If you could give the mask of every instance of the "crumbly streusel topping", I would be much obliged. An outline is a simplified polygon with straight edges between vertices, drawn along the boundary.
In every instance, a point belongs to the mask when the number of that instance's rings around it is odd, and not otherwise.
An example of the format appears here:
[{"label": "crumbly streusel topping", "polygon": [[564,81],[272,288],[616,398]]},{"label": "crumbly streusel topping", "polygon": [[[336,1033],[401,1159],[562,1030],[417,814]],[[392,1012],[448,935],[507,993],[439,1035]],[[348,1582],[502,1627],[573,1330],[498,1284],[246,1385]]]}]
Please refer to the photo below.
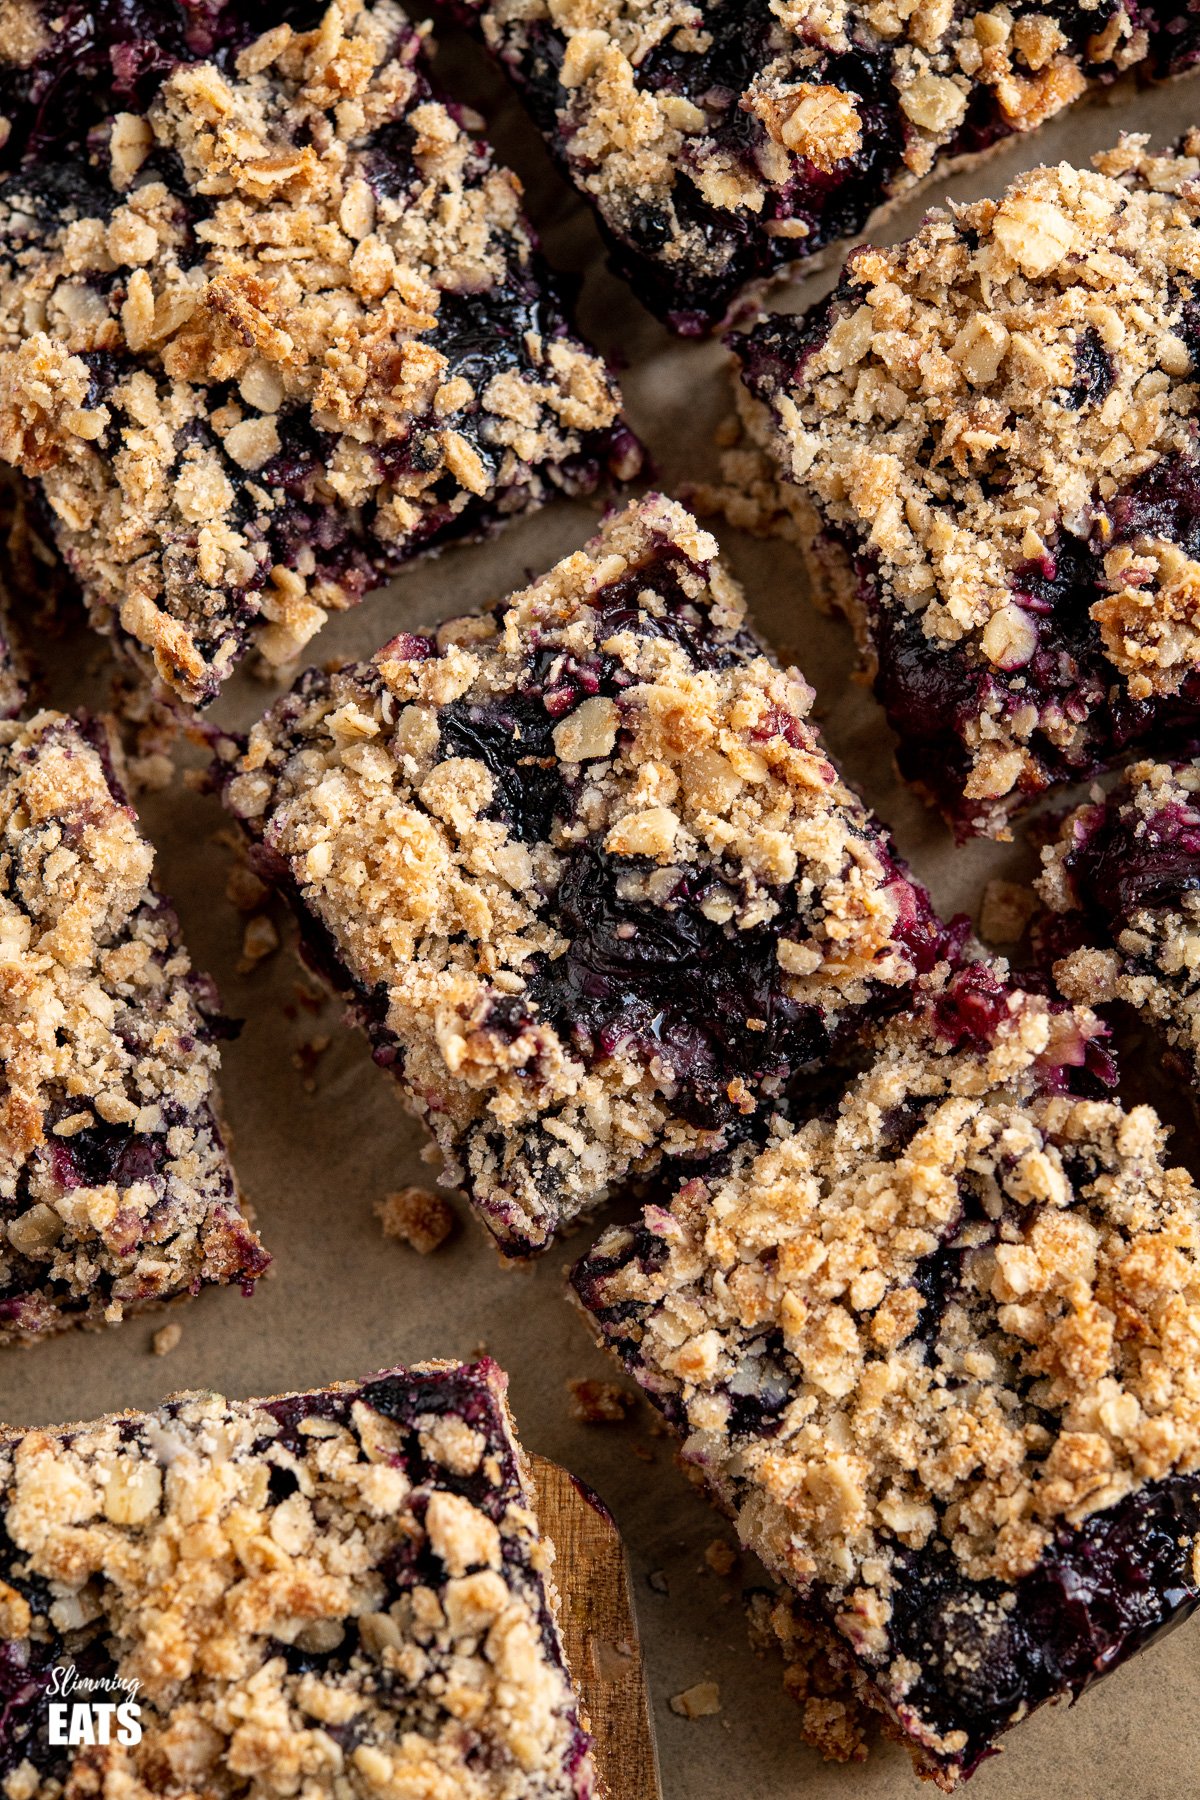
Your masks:
[{"label": "crumbly streusel topping", "polygon": [[0,1341],[37,1335],[73,1322],[117,1322],[125,1309],[212,1281],[253,1280],[267,1260],[241,1213],[215,1113],[218,1053],[205,1013],[214,998],[193,974],[173,913],[151,883],[153,853],[105,767],[110,748],[101,731],[44,711],[26,723],[0,724]]},{"label": "crumbly streusel topping", "polygon": [[[1085,91],[1088,73],[1125,67],[1147,55],[1147,37],[1123,6],[1095,5],[1095,28],[1081,47],[1064,32],[1052,6],[1016,17],[1008,6],[955,8],[946,0],[881,0],[865,7],[845,0],[771,0],[769,5],[698,4],[683,0],[457,0],[462,14],[479,20],[487,44],[536,87],[539,117],[548,110],[545,40],[554,40],[556,143],[576,180],[615,231],[658,262],[696,278],[719,278],[740,247],[736,236],[707,228],[711,214],[778,241],[796,256],[814,227],[806,219],[805,182],[829,175],[890,126],[872,79],[885,64],[884,105],[896,110],[895,166],[881,174],[877,201],[927,175],[939,150],[954,144],[973,96],[987,91],[998,132],[1031,129]],[[747,38],[760,65],[746,78]]]},{"label": "crumbly streusel topping", "polygon": [[[432,94],[420,66],[420,39],[394,0],[336,0],[310,33],[277,24],[241,52],[227,73],[211,61],[175,67],[143,116],[119,112],[92,169],[18,168],[0,191],[0,454],[42,483],[60,544],[95,611],[189,700],[211,699],[250,635],[272,663],[294,658],[332,608],[345,605],[433,537],[539,499],[547,476],[569,486],[593,435],[615,424],[617,399],[601,362],[567,336],[552,301],[541,299],[518,183]],[[457,310],[469,304],[475,322],[468,355],[459,354]]]},{"label": "crumbly streusel topping", "polygon": [[[609,520],[594,541],[492,613],[447,623],[433,639],[400,637],[365,664],[306,678],[255,727],[227,785],[228,803],[328,944],[389,1042],[411,1104],[428,1119],[456,1177],[533,1242],[597,1199],[606,1185],[669,1154],[703,1154],[726,1142],[729,1123],[759,1109],[750,1054],[778,1055],[773,1034],[810,1018],[827,1038],[856,1012],[912,981],[926,899],[897,866],[876,824],[830,765],[807,718],[813,695],[796,671],[779,669],[746,629],[741,593],[717,560],[717,545],[680,506],[655,495]],[[734,1053],[689,1091],[699,1055],[695,1036],[724,1005],[748,1045],[744,1066]],[[714,961],[732,969],[725,987],[705,985]],[[589,1025],[589,1006],[611,992],[608,1016]]]},{"label": "crumbly streusel topping", "polygon": [[41,1722],[42,1694],[56,1660],[89,1666],[84,1649],[98,1635],[109,1643],[116,1677],[137,1685],[143,1735],[138,1745],[66,1749],[0,1744],[5,1800],[54,1800],[65,1791],[119,1792],[133,1800],[194,1794],[242,1796],[331,1795],[358,1800],[584,1800],[593,1793],[591,1764],[553,1621],[552,1544],[541,1536],[504,1399],[505,1377],[493,1367],[439,1364],[271,1402],[229,1402],[215,1395],[184,1394],[152,1412],[0,1438],[0,1543],[0,1652],[25,1649],[35,1696],[21,1695],[9,1728]]},{"label": "crumbly streusel topping", "polygon": [[1200,1198],[1185,1170],[1163,1166],[1164,1131],[1152,1109],[1046,1093],[1038,1065],[1061,1062],[1064,1041],[1096,1033],[1089,1013],[1053,1014],[1042,1000],[1015,994],[987,1052],[949,1049],[917,1015],[886,1028],[875,1065],[848,1088],[835,1115],[780,1131],[763,1151],[742,1150],[726,1173],[688,1181],[668,1207],[648,1207],[639,1228],[612,1228],[575,1273],[579,1293],[635,1374],[687,1434],[686,1450],[736,1515],[743,1541],[789,1582],[825,1590],[852,1640],[869,1658],[885,1652],[897,1558],[942,1539],[970,1579],[1013,1581],[1034,1566],[1059,1522],[1076,1523],[1157,1477],[1200,1467]]},{"label": "crumbly streusel topping", "polygon": [[1037,890],[1053,913],[1071,915],[1081,904],[1068,859],[1095,832],[1106,838],[1115,826],[1135,856],[1141,844],[1153,865],[1157,839],[1172,864],[1156,886],[1175,887],[1167,898],[1155,893],[1148,902],[1112,914],[1106,930],[1090,911],[1084,930],[1090,943],[1072,950],[1054,965],[1055,982],[1068,998],[1099,1004],[1119,999],[1137,1008],[1162,1027],[1169,1040],[1183,1051],[1200,1083],[1200,894],[1185,886],[1191,875],[1172,850],[1182,827],[1190,827],[1200,843],[1200,764],[1169,765],[1147,761],[1131,766],[1108,801],[1080,806],[1063,823],[1058,839],[1042,851],[1043,871]]},{"label": "crumbly streusel topping", "polygon": [[[1131,489],[1165,459],[1195,456],[1194,300],[1200,257],[1197,219],[1200,136],[1191,134],[1176,154],[1150,155],[1143,138],[1126,136],[1089,171],[1062,164],[1021,174],[1002,198],[931,214],[915,237],[889,251],[867,248],[851,255],[828,320],[795,379],[769,371],[748,370],[759,402],[746,412],[751,428],[801,491],[800,510],[871,561],[875,605],[920,616],[926,641],[996,678],[964,730],[972,761],[964,792],[984,814],[1023,785],[1040,787],[1039,740],[1068,759],[1086,724],[1022,673],[1053,643],[1054,605],[1017,602],[1020,579],[1053,580],[1058,560],[1076,553],[1089,557],[1096,598],[1090,609],[1114,684],[1139,703],[1174,695],[1200,661],[1194,606],[1200,566],[1169,532],[1170,504],[1123,522]],[[873,632],[848,570],[841,571],[842,600],[869,639]]]}]

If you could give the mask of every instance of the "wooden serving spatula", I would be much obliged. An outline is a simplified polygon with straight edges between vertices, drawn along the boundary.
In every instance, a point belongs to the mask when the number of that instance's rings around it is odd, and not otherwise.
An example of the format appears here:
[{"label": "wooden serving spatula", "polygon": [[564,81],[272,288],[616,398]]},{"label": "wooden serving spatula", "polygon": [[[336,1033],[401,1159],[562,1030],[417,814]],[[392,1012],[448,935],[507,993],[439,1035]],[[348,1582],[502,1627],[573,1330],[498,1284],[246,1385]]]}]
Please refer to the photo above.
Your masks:
[{"label": "wooden serving spatula", "polygon": [[591,1721],[597,1765],[612,1800],[662,1800],[651,1715],[646,1694],[642,1655],[626,1556],[616,1525],[598,1498],[556,1463],[532,1455],[541,1522],[558,1549],[556,1580],[561,1602],[560,1622],[569,1660]]}]

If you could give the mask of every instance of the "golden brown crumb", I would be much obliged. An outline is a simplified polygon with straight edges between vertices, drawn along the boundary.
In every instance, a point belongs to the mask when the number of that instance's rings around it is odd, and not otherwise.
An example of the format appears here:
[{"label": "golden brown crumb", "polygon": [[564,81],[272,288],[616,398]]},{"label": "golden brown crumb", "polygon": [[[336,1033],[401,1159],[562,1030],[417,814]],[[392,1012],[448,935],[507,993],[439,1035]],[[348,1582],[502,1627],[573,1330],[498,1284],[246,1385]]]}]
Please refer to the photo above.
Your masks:
[{"label": "golden brown crumb", "polygon": [[1018,942],[1024,935],[1037,904],[1037,896],[1028,885],[997,878],[988,882],[983,893],[979,925],[981,936],[991,944],[1010,944]]},{"label": "golden brown crumb", "polygon": [[209,1023],[216,997],[190,966],[173,913],[152,882],[153,853],[111,771],[120,758],[116,737],[103,727],[44,710],[28,720],[0,724],[0,1216],[0,1294],[8,1295],[0,1341],[30,1337],[76,1322],[118,1322],[126,1311],[210,1281],[253,1280],[267,1261],[240,1208],[216,1115],[217,1038]]},{"label": "golden brown crumb", "polygon": [[722,1577],[729,1575],[737,1565],[737,1552],[723,1539],[713,1539],[707,1546],[705,1552],[705,1563],[711,1571]]},{"label": "golden brown crumb", "polygon": [[591,1424],[621,1423],[626,1419],[636,1403],[636,1398],[632,1392],[616,1383],[592,1378],[574,1378],[567,1381],[566,1385],[571,1397],[571,1416],[581,1422]]},{"label": "golden brown crumb", "polygon": [[[0,201],[6,275],[0,282],[0,456],[40,482],[59,546],[83,587],[93,618],[189,702],[210,701],[251,640],[273,666],[293,660],[332,610],[349,605],[428,542],[537,504],[550,485],[585,485],[594,443],[612,444],[618,400],[602,362],[558,328],[554,303],[544,300],[547,329],[523,331],[524,290],[537,282],[518,183],[432,94],[419,61],[420,38],[394,0],[333,0],[313,30],[271,29],[231,60],[172,64],[143,114],[119,112],[48,219],[33,164],[8,175]],[[455,355],[454,310],[478,296],[513,315],[502,359]],[[328,514],[341,541],[337,553],[317,552],[310,519]],[[96,356],[116,370],[100,397],[91,388]],[[395,153],[400,165],[380,180],[379,158]]]},{"label": "golden brown crumb", "polygon": [[672,1711],[685,1718],[693,1720],[718,1714],[721,1710],[719,1687],[715,1681],[702,1681],[671,1697],[669,1703]]},{"label": "golden brown crumb", "polygon": [[278,929],[271,918],[265,914],[258,914],[249,919],[243,930],[242,954],[237,965],[238,973],[249,973],[279,948],[280,940]]},{"label": "golden brown crumb", "polygon": [[169,1322],[153,1334],[152,1345],[154,1355],[161,1357],[170,1353],[178,1346],[182,1336],[182,1326],[177,1322]]},{"label": "golden brown crumb", "polygon": [[[505,1401],[505,1378],[495,1367],[430,1364],[272,1401],[229,1402],[214,1394],[181,1394],[149,1414],[129,1413],[59,1430],[0,1433],[0,1626],[23,1667],[31,1652],[73,1663],[101,1633],[121,1682],[136,1684],[141,1740],[104,1751],[102,1789],[130,1797],[204,1795],[214,1800],[277,1800],[283,1792],[330,1800],[585,1800],[595,1780],[555,1622],[554,1546],[541,1535]],[[46,1757],[35,1751],[7,1777],[5,1800],[59,1800],[65,1791],[94,1792],[95,1748],[65,1748]]]},{"label": "golden brown crumb", "polygon": [[229,874],[226,885],[226,896],[239,912],[256,913],[264,904],[270,892],[269,887],[240,858]]},{"label": "golden brown crumb", "polygon": [[456,1217],[449,1203],[437,1193],[415,1186],[408,1186],[387,1195],[375,1204],[375,1211],[382,1224],[385,1236],[407,1244],[423,1256],[433,1253],[451,1236],[456,1224]]}]

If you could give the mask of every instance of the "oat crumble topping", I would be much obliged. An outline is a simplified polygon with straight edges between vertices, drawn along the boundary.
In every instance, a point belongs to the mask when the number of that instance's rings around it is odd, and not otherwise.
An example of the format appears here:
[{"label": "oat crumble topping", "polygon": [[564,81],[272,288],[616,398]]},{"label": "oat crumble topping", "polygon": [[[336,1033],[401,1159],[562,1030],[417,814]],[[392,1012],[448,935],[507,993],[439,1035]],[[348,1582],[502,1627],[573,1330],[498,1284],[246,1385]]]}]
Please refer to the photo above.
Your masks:
[{"label": "oat crumble topping", "polygon": [[1021,174],[1002,198],[931,214],[915,237],[892,249],[855,251],[832,298],[802,320],[767,319],[737,345],[749,391],[745,418],[787,480],[797,521],[824,561],[821,583],[853,621],[902,744],[901,765],[932,789],[959,827],[1004,834],[1012,810],[1050,783],[1085,775],[1113,760],[1123,744],[1200,703],[1200,647],[1193,594],[1200,582],[1200,475],[1195,438],[1200,134],[1189,135],[1174,153],[1150,155],[1143,137],[1127,137],[1083,171],[1062,163]]},{"label": "oat crumble topping", "polygon": [[[975,1610],[981,1621],[972,1656],[996,1653],[1004,1618],[1075,1534],[1200,1468],[1200,1197],[1186,1171],[1163,1163],[1164,1131],[1152,1110],[1053,1090],[1099,1028],[1089,1012],[1056,1012],[1036,997],[1010,993],[985,1044],[948,1041],[940,1004],[882,1027],[876,1059],[830,1112],[738,1150],[726,1167],[690,1180],[632,1227],[612,1227],[575,1271],[574,1285],[602,1335],[685,1438],[684,1451],[734,1517],[742,1542],[841,1631],[900,1724],[949,1775],[981,1751],[975,1719],[993,1670],[969,1680],[953,1671],[954,1645],[933,1642],[922,1584],[947,1583],[946,1608]],[[1188,1482],[1189,1546],[1200,1526],[1200,1482]],[[1019,1650],[996,1676],[1003,1700]]]},{"label": "oat crumble topping", "polygon": [[26,722],[0,723],[0,1343],[32,1339],[74,1323],[108,1324],[147,1304],[213,1282],[253,1283],[269,1260],[243,1214],[218,1123],[216,997],[209,983],[193,973],[172,910],[152,882],[153,855],[112,772],[113,745],[102,727],[43,711]]},{"label": "oat crumble topping", "polygon": [[606,459],[628,474],[638,462],[603,363],[570,336],[520,209],[520,185],[431,90],[421,62],[421,37],[393,0],[335,0],[311,32],[281,22],[234,54],[170,65],[145,112],[118,111],[78,146],[26,158],[0,184],[0,455],[40,483],[60,550],[85,592],[93,617],[190,703],[211,700],[250,640],[275,665],[294,659],[332,609],[350,605],[418,551],[540,501],[551,485],[578,491],[593,486]]},{"label": "oat crumble topping", "polygon": [[729,1142],[795,1078],[807,1077],[874,1012],[899,1002],[916,974],[943,953],[945,933],[873,818],[836,774],[807,718],[813,695],[796,670],[780,669],[746,627],[742,595],[717,559],[717,545],[679,505],[655,495],[609,520],[592,543],[492,612],[446,623],[432,637],[402,635],[365,663],[308,675],[265,715],[224,777],[227,803],[251,836],[257,872],[283,886],[299,913],[310,959],[339,985],[446,1156],[446,1180],[462,1181],[506,1249],[536,1248],[612,1185],[668,1156],[707,1156]]},{"label": "oat crumble topping", "polygon": [[1191,63],[1198,49],[1183,7],[1055,0],[1034,11],[937,0],[706,0],[452,0],[455,10],[509,69],[570,178],[597,208],[621,269],[678,330],[700,332],[720,318],[740,287],[861,228],[882,202],[907,192],[934,167],[1039,125],[1098,81],[1143,62],[1159,73]]},{"label": "oat crumble topping", "polygon": [[[0,1744],[0,1790],[8,1800],[56,1800],[70,1792],[162,1797],[327,1795],[347,1800],[592,1800],[597,1783],[556,1626],[552,1544],[539,1533],[530,1478],[505,1403],[506,1376],[491,1363],[427,1364],[309,1393],[238,1403],[200,1392],[175,1396],[150,1414],[127,1413],[63,1429],[0,1433],[0,1672],[23,1671]],[[45,1739],[47,1692],[56,1663],[137,1684],[143,1737],[137,1746],[54,1748]]]}]

